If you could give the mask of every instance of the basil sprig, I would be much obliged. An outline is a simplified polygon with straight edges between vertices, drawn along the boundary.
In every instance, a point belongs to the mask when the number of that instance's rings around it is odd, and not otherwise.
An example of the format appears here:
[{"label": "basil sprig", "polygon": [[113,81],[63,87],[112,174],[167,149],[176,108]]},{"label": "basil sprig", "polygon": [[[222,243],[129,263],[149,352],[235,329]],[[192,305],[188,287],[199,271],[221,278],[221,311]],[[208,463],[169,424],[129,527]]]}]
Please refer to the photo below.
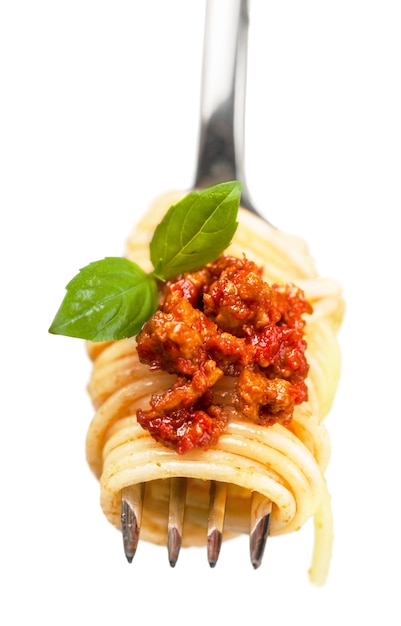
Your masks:
[{"label": "basil sprig", "polygon": [[154,271],[147,273],[133,262],[124,258],[108,257],[85,266],[66,286],[66,294],[49,329],[49,333],[96,341],[106,341],[117,340],[136,335],[158,307],[158,280],[166,281],[186,271],[193,271],[218,257],[229,245],[237,228],[237,216],[241,193],[241,183],[234,181],[219,184],[202,191],[193,191],[176,204],[170,207],[163,219],[157,227],[150,243],[150,256]]}]

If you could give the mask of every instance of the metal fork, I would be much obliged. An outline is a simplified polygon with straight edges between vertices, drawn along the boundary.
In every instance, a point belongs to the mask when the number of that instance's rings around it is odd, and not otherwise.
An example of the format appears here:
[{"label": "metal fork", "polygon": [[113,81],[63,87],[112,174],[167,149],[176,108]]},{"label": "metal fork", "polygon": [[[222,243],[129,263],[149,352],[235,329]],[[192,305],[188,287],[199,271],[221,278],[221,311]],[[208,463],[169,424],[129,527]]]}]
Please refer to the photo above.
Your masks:
[{"label": "metal fork", "polygon": [[[201,98],[199,147],[194,188],[204,188],[224,181],[237,180],[242,183],[241,206],[261,217],[251,201],[245,179],[244,164],[244,131],[249,12],[249,0],[207,0],[206,7]],[[139,541],[144,495],[144,484],[123,488],[122,493],[121,520],[124,550],[128,561],[132,561]],[[167,526],[167,547],[170,566],[175,567],[181,547],[187,488],[187,479],[183,477],[170,478],[169,512]],[[219,556],[223,536],[227,491],[227,483],[211,482],[207,535],[207,558],[211,567],[215,566]],[[261,564],[267,538],[269,534],[272,503],[259,493],[254,492],[251,499],[249,533],[251,563],[255,569]]]}]

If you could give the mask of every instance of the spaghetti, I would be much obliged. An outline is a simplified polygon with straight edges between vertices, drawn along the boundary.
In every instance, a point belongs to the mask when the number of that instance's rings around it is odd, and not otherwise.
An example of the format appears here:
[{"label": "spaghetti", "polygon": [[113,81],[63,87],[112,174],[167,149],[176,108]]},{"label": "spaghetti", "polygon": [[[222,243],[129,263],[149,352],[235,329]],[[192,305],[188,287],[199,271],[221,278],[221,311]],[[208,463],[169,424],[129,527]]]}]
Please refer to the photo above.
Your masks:
[{"label": "spaghetti", "polygon": [[[100,483],[101,505],[107,520],[120,529],[121,490],[131,484],[146,483],[145,499],[140,538],[161,545],[166,545],[169,490],[168,478],[182,475],[189,479],[184,525],[183,546],[205,545],[210,481],[225,481],[228,486],[224,539],[248,532],[251,493],[256,490],[273,502],[271,536],[296,531],[311,517],[315,517],[315,545],[310,574],[311,582],[322,584],[327,577],[332,547],[332,518],[329,495],[324,476],[330,454],[330,441],[323,421],[331,407],[340,375],[340,355],[337,334],[343,315],[343,303],[340,286],[334,280],[319,277],[306,245],[301,239],[278,231],[248,212],[240,209],[238,230],[227,254],[247,258],[264,268],[264,279],[269,283],[294,283],[304,292],[313,309],[305,329],[309,370],[307,378],[308,401],[296,406],[290,423],[265,426],[246,420],[231,402],[231,389],[226,376],[216,384],[215,394],[231,406],[228,424],[215,445],[206,450],[195,448],[182,455],[155,440],[137,421],[136,411],[148,407],[152,394],[161,394],[173,384],[176,376],[162,371],[153,371],[138,359],[136,338],[124,339],[116,342],[88,343],[88,353],[93,362],[93,370],[88,389],[96,411],[87,435],[87,461]],[[181,194],[171,193],[157,199],[127,240],[126,256],[150,272],[149,243],[155,228],[168,208],[181,198]]]}]

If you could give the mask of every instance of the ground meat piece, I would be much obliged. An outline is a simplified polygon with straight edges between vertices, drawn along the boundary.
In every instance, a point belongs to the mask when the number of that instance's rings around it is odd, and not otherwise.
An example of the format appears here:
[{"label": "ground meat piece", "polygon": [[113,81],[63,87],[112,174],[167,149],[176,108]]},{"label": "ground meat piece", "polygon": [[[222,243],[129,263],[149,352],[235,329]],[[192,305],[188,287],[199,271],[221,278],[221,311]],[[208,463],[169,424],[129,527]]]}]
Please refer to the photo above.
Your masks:
[{"label": "ground meat piece", "polygon": [[202,298],[205,287],[210,284],[213,279],[209,266],[206,266],[197,272],[189,273],[184,273],[175,280],[171,280],[167,282],[161,296],[161,308],[165,309],[166,304],[169,299],[178,297],[181,298],[186,298],[194,308],[202,309]]},{"label": "ground meat piece", "polygon": [[213,361],[208,361],[202,364],[192,377],[179,377],[173,386],[165,391],[163,394],[153,394],[150,404],[151,408],[145,412],[149,417],[153,417],[157,415],[164,415],[181,408],[187,409],[191,407],[223,376],[223,372],[219,369]]},{"label": "ground meat piece", "polygon": [[257,366],[244,368],[241,373],[236,386],[234,405],[246,418],[254,422],[265,425],[269,425],[278,422],[286,425],[291,420],[295,404],[291,383],[281,378],[267,378],[260,370]]},{"label": "ground meat piece", "polygon": [[305,351],[307,346],[302,333],[299,329],[295,329],[284,327],[266,327],[261,333],[253,338],[254,342],[254,362],[264,369],[265,374],[269,377],[280,377],[294,383],[305,379],[309,370],[309,365],[305,355]]},{"label": "ground meat piece", "polygon": [[149,418],[145,411],[138,410],[138,421],[143,427],[147,429],[154,438],[165,445],[173,447],[180,455],[196,447],[207,449],[211,446],[216,444],[220,435],[224,430],[228,420],[228,416],[220,406],[208,407],[208,411],[202,410],[180,408],[165,415],[161,415]]},{"label": "ground meat piece", "polygon": [[254,330],[261,329],[269,323],[275,323],[280,317],[280,312],[275,305],[274,294],[268,284],[263,281],[260,269],[252,262],[245,259],[230,259],[230,264],[227,259],[224,266],[220,265],[222,270],[218,277],[210,286],[203,298],[205,314],[216,322],[219,328],[238,336],[247,336],[250,326]]},{"label": "ground meat piece", "polygon": [[207,338],[216,334],[218,328],[200,310],[193,308],[186,298],[176,296],[168,299],[163,311],[157,311],[145,324],[137,339],[137,346],[138,354],[142,362],[149,364],[152,369],[162,369],[170,373],[183,374],[189,376],[193,375],[201,364],[208,360],[206,349]]},{"label": "ground meat piece", "polygon": [[306,313],[310,315],[313,311],[311,304],[307,301],[302,290],[293,284],[282,285],[278,285],[272,285],[272,289],[275,293],[275,302],[280,314],[280,318],[277,323],[281,326],[285,325],[291,328],[304,328],[306,322],[302,315]]}]

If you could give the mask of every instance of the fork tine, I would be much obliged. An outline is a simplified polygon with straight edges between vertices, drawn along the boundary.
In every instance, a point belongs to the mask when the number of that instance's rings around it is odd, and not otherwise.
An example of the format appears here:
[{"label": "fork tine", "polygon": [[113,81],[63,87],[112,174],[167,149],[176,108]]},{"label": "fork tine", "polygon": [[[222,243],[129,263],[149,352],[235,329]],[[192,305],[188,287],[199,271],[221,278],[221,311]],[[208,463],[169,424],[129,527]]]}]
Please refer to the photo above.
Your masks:
[{"label": "fork tine", "polygon": [[144,484],[138,484],[123,488],[121,496],[122,497],[121,506],[121,520],[124,551],[128,562],[131,563],[135,554],[137,548],[139,537],[142,517],[144,490]]},{"label": "fork tine", "polygon": [[225,514],[225,510],[227,495],[227,483],[212,481],[210,485],[210,504],[208,522],[207,545],[207,555],[209,564],[212,568],[216,565],[219,555],[222,542]]},{"label": "fork tine", "polygon": [[183,477],[175,477],[170,479],[169,515],[168,522],[168,537],[167,541],[168,555],[170,566],[174,567],[178,558],[182,541],[182,533],[187,486],[187,479]]},{"label": "fork tine", "polygon": [[270,529],[270,522],[272,507],[272,502],[257,492],[253,492],[251,502],[250,527],[250,549],[251,561],[254,568],[258,568],[261,564],[266,543]]}]

